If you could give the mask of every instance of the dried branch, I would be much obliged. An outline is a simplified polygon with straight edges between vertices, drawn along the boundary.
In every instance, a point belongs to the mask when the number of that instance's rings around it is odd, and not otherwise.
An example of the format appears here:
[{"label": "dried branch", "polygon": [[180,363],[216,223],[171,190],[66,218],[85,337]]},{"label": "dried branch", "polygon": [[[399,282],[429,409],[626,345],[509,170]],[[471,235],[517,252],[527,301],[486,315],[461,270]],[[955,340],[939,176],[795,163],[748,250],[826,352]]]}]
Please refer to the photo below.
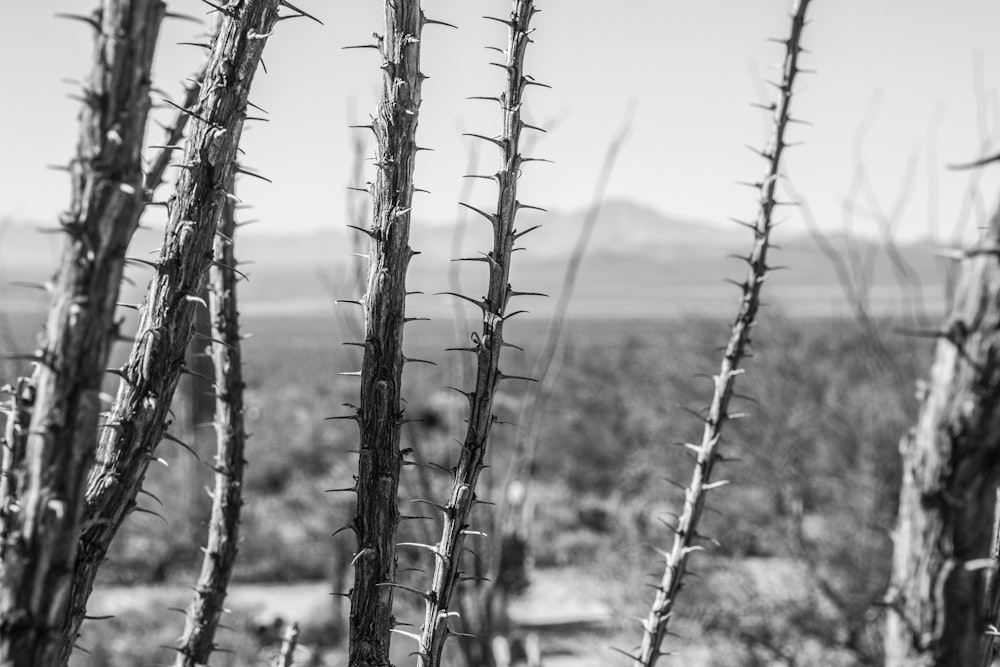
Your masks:
[{"label": "dried branch", "polygon": [[207,664],[215,647],[214,636],[224,609],[224,601],[238,551],[240,512],[243,504],[242,493],[245,441],[241,338],[237,302],[237,283],[235,250],[235,202],[230,199],[226,203],[214,242],[214,264],[210,270],[209,306],[212,331],[211,351],[215,378],[215,424],[217,441],[212,512],[209,523],[209,536],[195,593],[187,611],[185,627],[175,667],[194,667]]},{"label": "dried branch", "polygon": [[745,356],[750,334],[759,307],[762,284],[771,270],[767,262],[774,209],[778,204],[774,196],[780,171],[782,153],[786,147],[785,132],[790,120],[790,108],[794,83],[799,70],[798,59],[801,49],[800,44],[809,0],[796,0],[789,39],[783,42],[786,47],[779,101],[772,105],[774,132],[767,148],[761,152],[767,164],[765,174],[759,185],[759,208],[755,223],[751,225],[754,236],[753,246],[747,258],[748,275],[741,287],[741,300],[715,383],[715,392],[707,415],[701,444],[688,446],[696,454],[696,467],[685,494],[683,510],[675,528],[672,549],[664,552],[665,568],[650,611],[643,624],[643,635],[639,652],[632,656],[635,667],[653,667],[662,654],[660,650],[686,570],[689,556],[703,547],[695,543],[700,537],[697,531],[708,493],[728,482],[712,480],[712,471],[721,458],[717,451],[725,424],[730,419],[729,408],[737,375],[743,372],[739,367]]},{"label": "dried branch", "polygon": [[406,293],[405,278],[409,261],[414,253],[408,245],[413,191],[413,173],[417,147],[415,140],[424,74],[419,71],[420,35],[427,21],[417,0],[387,0],[384,5],[385,31],[374,46],[382,56],[383,86],[377,116],[372,123],[377,145],[372,225],[365,233],[370,237],[367,291],[361,302],[365,313],[365,335],[361,377],[360,408],[351,416],[360,426],[360,447],[356,513],[353,523],[359,545],[354,559],[355,579],[350,596],[349,665],[389,665],[390,636],[395,623],[392,612],[396,565],[395,537],[399,520],[397,496],[402,458],[399,445],[403,411],[400,394],[405,357],[402,349]]},{"label": "dried branch", "polygon": [[[150,68],[165,7],[161,0],[105,0],[91,20],[96,30],[93,68],[84,90],[78,150],[69,167],[72,186],[72,203],[60,221],[66,240],[46,324],[46,338],[37,355],[40,362],[34,375],[35,401],[23,453],[26,471],[6,470],[8,483],[23,474],[16,513],[9,499],[3,500],[6,547],[0,574],[0,663],[6,666],[57,665],[62,648],[58,631],[66,618],[83,506],[85,476],[94,456],[99,408],[98,396],[116,326],[113,319],[124,266],[124,257],[143,208],[141,161],[142,142],[149,108]],[[19,444],[7,461],[16,469],[21,455]]]},{"label": "dried branch", "polygon": [[500,381],[510,378],[499,370],[499,361],[504,344],[503,327],[508,317],[507,308],[510,298],[517,295],[509,283],[511,256],[519,232],[514,228],[517,211],[524,206],[517,200],[517,184],[524,160],[520,152],[520,137],[525,124],[522,119],[523,93],[532,80],[524,72],[524,56],[530,40],[530,22],[536,11],[532,0],[515,0],[509,21],[502,21],[510,27],[504,67],[506,74],[505,88],[499,99],[503,115],[502,133],[499,139],[486,138],[501,150],[501,167],[495,176],[498,186],[496,212],[487,216],[493,227],[493,247],[487,256],[489,275],[487,294],[480,303],[483,321],[481,335],[473,335],[474,351],[477,360],[475,389],[467,395],[470,405],[468,426],[459,461],[455,469],[450,497],[443,511],[444,518],[441,537],[437,545],[424,545],[434,553],[435,566],[432,584],[426,598],[424,625],[418,639],[417,663],[419,667],[439,667],[445,642],[454,631],[448,627],[448,618],[456,613],[451,610],[452,597],[459,577],[465,539],[469,531],[470,513],[477,502],[476,485],[484,464],[490,430],[495,418],[492,412],[494,396]]},{"label": "dried branch", "polygon": [[103,428],[96,463],[88,479],[86,515],[76,564],[69,616],[61,629],[64,664],[75,641],[97,570],[122,522],[136,507],[135,498],[155,449],[169,425],[169,406],[183,369],[184,354],[191,338],[194,312],[212,260],[213,241],[224,205],[231,196],[227,191],[245,119],[249,91],[265,45],[276,22],[279,0],[249,0],[224,8],[225,17],[211,52],[208,69],[197,105],[188,110],[191,119],[173,199],[169,202],[169,219],[162,248],[139,316],[138,331],[129,359],[119,373],[122,379],[112,410]]}]

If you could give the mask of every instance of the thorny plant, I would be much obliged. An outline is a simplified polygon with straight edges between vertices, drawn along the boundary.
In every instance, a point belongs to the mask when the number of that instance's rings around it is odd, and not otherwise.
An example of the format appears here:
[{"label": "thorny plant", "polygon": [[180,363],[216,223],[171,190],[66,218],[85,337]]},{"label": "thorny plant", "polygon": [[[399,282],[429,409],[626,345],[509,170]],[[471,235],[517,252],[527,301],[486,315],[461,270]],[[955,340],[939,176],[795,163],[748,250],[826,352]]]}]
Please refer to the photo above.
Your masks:
[{"label": "thorny plant", "polygon": [[[207,664],[215,646],[214,638],[224,607],[227,588],[238,552],[240,511],[244,501],[242,491],[245,462],[244,454],[247,435],[245,431],[241,340],[237,302],[237,273],[234,247],[237,224],[235,218],[236,202],[230,199],[226,202],[214,241],[214,263],[210,270],[209,307],[211,326],[211,352],[215,383],[214,427],[216,431],[215,484],[207,545],[194,595],[188,609],[175,667],[194,667]],[[236,186],[231,182],[226,191],[233,192]]]},{"label": "thorny plant", "polygon": [[224,16],[216,38],[211,45],[207,69],[195,106],[181,110],[190,117],[188,135],[184,143],[174,194],[167,203],[168,219],[163,246],[156,262],[141,261],[155,271],[139,314],[138,333],[126,366],[114,372],[122,378],[112,410],[102,427],[97,459],[88,479],[85,511],[69,602],[70,609],[58,631],[62,654],[57,664],[64,665],[75,642],[99,565],[126,516],[139,509],[136,498],[158,442],[167,436],[169,406],[181,373],[185,371],[183,355],[191,340],[194,309],[205,305],[199,296],[213,258],[213,240],[222,211],[231,194],[227,190],[233,171],[242,171],[234,162],[244,123],[254,119],[247,114],[247,97],[265,45],[277,21],[282,0],[247,0],[222,6],[209,3]]},{"label": "thorny plant", "polygon": [[[149,107],[150,69],[165,6],[160,0],[106,0],[92,16],[78,16],[95,30],[94,66],[84,88],[78,148],[69,166],[73,201],[59,223],[66,237],[60,271],[53,285],[44,343],[32,358],[37,368],[30,382],[19,381],[13,401],[13,419],[5,451],[0,516],[3,561],[0,565],[0,663],[6,666],[57,665],[70,649],[62,645],[59,631],[67,617],[83,509],[84,484],[96,448],[100,389],[111,345],[118,334],[114,316],[129,242],[138,225],[145,199],[141,159],[142,143]],[[34,403],[29,425],[24,423],[26,404]]]},{"label": "thorny plant", "polygon": [[509,19],[486,17],[509,27],[509,34],[504,63],[497,63],[506,73],[504,90],[499,97],[481,98],[498,102],[503,115],[502,130],[499,137],[469,134],[474,138],[494,144],[501,151],[501,167],[494,175],[474,176],[496,181],[498,189],[495,213],[489,213],[467,204],[462,204],[484,218],[493,226],[493,248],[483,256],[463,259],[485,263],[489,272],[487,295],[479,300],[457,293],[446,293],[474,304],[482,312],[482,332],[471,336],[473,346],[455,351],[474,354],[476,360],[475,385],[472,391],[457,390],[469,400],[468,426],[457,465],[451,470],[452,488],[446,504],[437,504],[427,498],[420,501],[438,508],[443,517],[441,536],[437,544],[406,543],[401,545],[427,550],[434,556],[434,572],[430,588],[426,592],[414,590],[425,600],[425,616],[420,634],[396,630],[418,642],[417,663],[420,667],[438,667],[441,663],[445,642],[455,631],[449,627],[449,619],[457,613],[452,607],[453,594],[460,581],[477,578],[463,575],[462,566],[466,536],[485,536],[470,527],[471,515],[477,503],[476,486],[485,461],[490,430],[496,418],[492,411],[495,393],[501,381],[521,378],[505,374],[499,368],[502,348],[514,346],[504,340],[504,324],[512,317],[524,311],[507,311],[510,298],[539,294],[514,290],[509,283],[511,257],[515,242],[538,226],[517,230],[514,225],[517,214],[522,209],[542,210],[517,200],[517,183],[524,164],[538,159],[520,155],[520,135],[524,129],[539,130],[522,119],[523,94],[529,86],[545,86],[524,73],[524,58],[530,39],[530,22],[536,11],[532,0],[515,0]]},{"label": "thorny plant", "polygon": [[395,537],[400,517],[396,500],[403,457],[399,446],[403,412],[400,393],[402,368],[409,361],[402,352],[404,323],[414,320],[405,316],[406,270],[414,252],[409,246],[409,229],[414,191],[413,174],[417,151],[416,134],[424,75],[420,71],[421,30],[428,24],[441,23],[425,18],[419,0],[387,0],[384,5],[384,34],[376,37],[376,43],[355,48],[372,48],[382,57],[382,91],[377,115],[366,128],[373,131],[376,141],[376,178],[370,189],[374,204],[370,229],[355,228],[369,237],[367,289],[361,301],[343,301],[361,306],[365,314],[365,340],[352,343],[363,349],[362,370],[345,374],[361,377],[360,405],[344,418],[355,420],[359,425],[360,441],[357,483],[350,491],[357,493],[357,511],[349,526],[357,536],[357,551],[352,561],[356,577],[350,595],[349,664],[354,665],[389,665],[390,633],[395,624],[392,608],[396,569]]},{"label": "thorny plant", "polygon": [[759,209],[754,223],[739,222],[753,231],[754,241],[749,255],[741,258],[748,264],[748,277],[736,286],[741,290],[740,304],[718,373],[714,378],[715,390],[704,425],[701,444],[684,443],[695,457],[695,471],[686,489],[682,513],[670,527],[675,535],[670,551],[663,551],[664,569],[648,616],[642,623],[643,630],[641,646],[635,654],[616,649],[631,658],[635,667],[653,667],[662,654],[661,648],[685,574],[691,554],[704,548],[696,542],[706,539],[698,531],[698,526],[709,492],[726,484],[727,480],[712,481],[714,466],[726,460],[718,450],[726,422],[736,416],[729,412],[730,402],[735,396],[735,378],[744,371],[739,367],[745,358],[760,302],[760,293],[764,281],[773,269],[768,263],[773,211],[779,203],[776,199],[776,186],[780,176],[781,156],[786,147],[785,132],[792,119],[790,111],[794,82],[799,71],[798,58],[802,50],[800,45],[809,0],[796,0],[789,37],[784,42],[786,49],[778,100],[768,108],[773,114],[773,135],[767,147],[759,153],[767,163],[764,178],[754,186],[759,190]]}]

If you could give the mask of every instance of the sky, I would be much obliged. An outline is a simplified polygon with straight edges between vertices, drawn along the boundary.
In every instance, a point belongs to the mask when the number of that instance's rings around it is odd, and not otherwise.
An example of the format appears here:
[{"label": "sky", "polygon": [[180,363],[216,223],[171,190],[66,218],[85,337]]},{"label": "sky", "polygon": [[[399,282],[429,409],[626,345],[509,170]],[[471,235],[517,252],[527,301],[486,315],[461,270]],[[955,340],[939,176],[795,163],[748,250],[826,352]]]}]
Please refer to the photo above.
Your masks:
[{"label": "sky", "polygon": [[[635,201],[677,218],[722,226],[729,217],[746,218],[755,214],[753,193],[736,183],[758,179],[765,165],[746,146],[761,146],[766,138],[768,115],[749,106],[771,94],[763,79],[776,77],[783,48],[767,39],[786,36],[792,2],[788,0],[539,0],[534,41],[527,53],[527,71],[553,89],[531,88],[525,102],[525,119],[550,129],[532,148],[532,154],[555,161],[526,168],[520,187],[522,202],[562,211],[587,206],[608,143],[633,105],[632,129],[609,186],[608,196]],[[792,112],[812,124],[795,126],[789,139],[803,143],[787,153],[785,174],[821,229],[876,235],[890,223],[897,238],[970,236],[989,212],[1000,184],[1000,165],[972,172],[950,171],[946,165],[970,161],[1000,147],[997,125],[1000,48],[994,30],[1000,23],[1000,3],[984,0],[812,0],[802,65],[817,72],[801,78]],[[239,185],[241,199],[254,207],[258,233],[292,233],[345,224],[352,167],[351,124],[364,123],[375,108],[380,72],[376,53],[342,47],[369,42],[381,28],[381,3],[376,0],[298,0],[326,25],[300,19],[282,22],[264,50],[267,73],[258,72],[250,100],[269,112],[269,122],[251,124],[244,136],[246,164],[273,180],[273,185],[245,177]],[[80,12],[81,0],[12,3],[6,8],[12,29],[0,43],[0,87],[9,103],[0,105],[0,219],[50,224],[69,203],[66,175],[47,166],[66,162],[74,149],[78,106],[67,79],[84,79],[91,63],[91,36],[86,24],[53,17],[56,12]],[[425,222],[453,222],[473,141],[461,132],[497,133],[501,119],[495,105],[465,99],[499,92],[502,74],[485,46],[503,46],[506,28],[480,16],[509,14],[509,0],[424,0],[427,16],[458,25],[459,30],[430,26],[423,32],[424,84],[417,143],[435,150],[418,155],[416,185],[432,192],[415,200],[414,217]],[[181,79],[197,68],[202,50],[176,43],[194,40],[203,28],[186,21],[168,20],[158,46],[153,83],[169,94],[180,96]],[[172,0],[169,10],[206,18],[206,5],[196,0]],[[481,168],[491,172],[498,163],[496,151],[486,144],[480,151]],[[489,183],[470,192],[471,204],[490,206]],[[804,232],[803,217],[789,209],[787,227]],[[150,133],[148,143],[159,143],[159,132]]]}]

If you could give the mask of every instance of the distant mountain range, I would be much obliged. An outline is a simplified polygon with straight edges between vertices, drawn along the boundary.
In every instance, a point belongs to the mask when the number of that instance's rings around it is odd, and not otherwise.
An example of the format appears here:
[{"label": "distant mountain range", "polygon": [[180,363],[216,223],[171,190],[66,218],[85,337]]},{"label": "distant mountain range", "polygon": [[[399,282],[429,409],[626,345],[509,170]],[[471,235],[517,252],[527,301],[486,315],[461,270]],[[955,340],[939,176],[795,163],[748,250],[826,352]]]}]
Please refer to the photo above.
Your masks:
[{"label": "distant mountain range", "polygon": [[[736,306],[736,291],[723,278],[742,280],[746,267],[726,254],[747,252],[752,234],[735,224],[724,226],[680,220],[628,201],[609,201],[603,207],[575,288],[570,314],[581,317],[664,318],[694,314],[729,315]],[[348,257],[355,232],[345,228],[281,236],[246,230],[238,240],[238,256],[250,262],[241,268],[250,276],[241,294],[244,313],[313,314],[332,309],[334,297],[356,298],[359,291],[351,282],[352,268],[364,260]],[[786,236],[779,226],[774,239],[781,247],[772,253],[772,263],[790,268],[775,273],[768,285],[767,300],[794,316],[844,315],[850,310],[833,264],[809,235]],[[943,307],[943,273],[930,242],[921,242],[897,248],[906,270],[920,279],[919,295],[911,278],[901,282],[883,247],[870,241],[840,236],[827,239],[843,253],[846,248],[871,268],[869,295],[872,313],[901,313],[917,293],[927,311],[937,315]],[[558,294],[567,262],[587,211],[557,212],[522,211],[519,226],[544,225],[522,239],[527,251],[516,253],[511,282],[517,290]],[[28,225],[10,225],[0,230],[0,307],[11,313],[41,311],[47,302],[42,294],[9,285],[14,281],[43,281],[51,275],[58,258],[61,236],[41,234]],[[409,297],[408,313],[446,318],[453,313],[452,297],[432,295],[449,289],[454,226],[413,223],[411,246],[421,252],[411,262],[407,286],[425,294]],[[471,213],[466,223],[461,256],[485,252],[492,241],[488,222]],[[483,293],[485,271],[481,264],[458,262],[462,288],[473,297]],[[138,233],[131,255],[145,257],[160,244],[160,228]],[[555,298],[524,297],[518,306],[543,317],[551,312]],[[127,288],[122,300],[138,301],[149,271],[136,268],[128,271],[136,286]]]}]

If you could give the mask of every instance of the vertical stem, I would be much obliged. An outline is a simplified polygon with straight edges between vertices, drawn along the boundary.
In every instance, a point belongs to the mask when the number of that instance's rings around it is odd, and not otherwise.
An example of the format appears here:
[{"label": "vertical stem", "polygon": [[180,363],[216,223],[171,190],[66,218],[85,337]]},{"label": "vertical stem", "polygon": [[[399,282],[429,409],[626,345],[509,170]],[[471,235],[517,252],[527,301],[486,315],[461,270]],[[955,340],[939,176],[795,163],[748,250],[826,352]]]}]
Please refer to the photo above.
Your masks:
[{"label": "vertical stem", "polygon": [[490,214],[465,205],[488,220],[493,226],[493,247],[486,257],[489,274],[487,295],[482,302],[458,294],[454,296],[476,303],[482,312],[482,333],[473,337],[474,347],[467,349],[476,357],[476,377],[474,391],[464,392],[470,403],[468,426],[458,464],[454,470],[450,498],[441,509],[444,519],[440,541],[435,545],[414,545],[432,551],[435,565],[431,588],[425,595],[425,618],[421,634],[414,637],[419,643],[417,664],[421,667],[439,667],[445,643],[451,632],[448,619],[457,612],[452,609],[452,597],[460,577],[465,538],[469,534],[478,534],[469,528],[470,514],[477,503],[476,486],[484,464],[490,430],[495,418],[492,412],[495,393],[500,382],[510,378],[499,370],[500,353],[504,346],[503,329],[505,321],[516,313],[507,313],[507,304],[512,297],[527,294],[514,291],[509,283],[511,256],[515,241],[525,233],[514,229],[516,213],[524,206],[517,199],[517,183],[523,164],[530,160],[519,153],[521,133],[526,126],[522,118],[522,101],[526,87],[536,82],[524,74],[524,56],[530,40],[530,22],[536,11],[532,0],[514,0],[510,19],[501,21],[510,28],[503,69],[506,73],[505,88],[499,99],[503,116],[502,133],[499,138],[473,136],[495,144],[501,152],[501,167],[494,177],[498,185],[496,213]]},{"label": "vertical stem", "polygon": [[715,464],[723,457],[717,451],[725,424],[730,417],[729,405],[733,395],[736,377],[744,371],[739,367],[744,359],[759,306],[762,285],[770,271],[767,261],[773,213],[776,206],[775,191],[780,172],[781,156],[786,145],[784,135],[790,120],[790,110],[793,87],[797,73],[801,39],[809,0],[795,0],[790,36],[784,43],[786,47],[779,101],[772,105],[774,132],[767,148],[760,153],[767,163],[765,175],[759,184],[759,208],[755,222],[748,225],[754,233],[753,246],[747,258],[748,276],[740,286],[742,296],[718,374],[715,378],[715,388],[705,425],[701,443],[685,445],[696,454],[696,466],[686,491],[682,513],[675,528],[672,548],[664,553],[664,571],[650,611],[643,623],[643,637],[638,654],[630,655],[636,667],[653,667],[662,654],[660,650],[691,554],[703,548],[694,543],[700,538],[697,530],[708,492],[728,482],[711,480]]},{"label": "vertical stem", "polygon": [[402,420],[401,375],[405,360],[402,348],[405,319],[406,271],[413,252],[408,245],[413,191],[413,173],[417,147],[415,139],[424,76],[419,70],[421,32],[425,22],[419,0],[386,0],[384,7],[385,31],[376,44],[383,61],[382,95],[372,127],[376,140],[376,177],[373,190],[373,212],[370,230],[369,266],[366,293],[362,300],[365,316],[365,335],[361,377],[360,407],[354,416],[360,427],[359,469],[357,487],[357,509],[353,524],[359,542],[353,562],[356,577],[350,596],[349,664],[353,667],[389,666],[390,633],[395,623],[392,613],[392,589],[395,584],[395,536],[399,519],[397,496],[402,458],[399,445]]},{"label": "vertical stem", "polygon": [[98,394],[117,325],[113,321],[126,252],[144,205],[141,153],[149,106],[150,67],[165,6],[161,0],[105,0],[89,21],[96,31],[94,65],[85,88],[77,153],[71,163],[72,205],[59,221],[67,237],[47,319],[46,338],[38,353],[34,408],[24,444],[24,480],[16,513],[6,504],[4,526],[7,542],[0,574],[0,666],[56,665],[62,648],[58,631],[66,618],[83,508],[85,476],[94,456],[99,408]]},{"label": "vertical stem", "polygon": [[194,310],[213,258],[213,240],[225,202],[231,196],[227,191],[246,114],[247,98],[267,40],[276,23],[279,0],[247,0],[226,5],[223,22],[211,49],[206,77],[196,106],[187,112],[192,116],[179,167],[181,171],[168,207],[169,217],[162,248],[140,314],[135,342],[125,366],[118,372],[122,379],[109,417],[103,426],[96,463],[88,479],[86,513],[74,575],[70,617],[61,629],[63,652],[60,664],[64,664],[77,635],[96,574],[118,529],[136,506],[135,499],[155,449],[169,425],[169,408],[184,362],[184,353],[191,339]]},{"label": "vertical stem", "polygon": [[965,254],[950,314],[939,335],[933,366],[914,427],[901,440],[903,471],[898,520],[894,535],[893,573],[889,592],[885,643],[887,667],[956,667],[981,663],[986,645],[986,584],[982,569],[967,568],[968,562],[990,557],[991,525],[1000,470],[1000,303],[1000,262],[996,253],[1000,242],[1000,210],[999,206],[980,245]]},{"label": "vertical stem", "polygon": [[237,291],[236,259],[234,250],[236,229],[234,200],[229,199],[226,203],[214,243],[215,264],[210,270],[209,308],[212,336],[211,349],[215,380],[215,424],[218,451],[214,462],[215,483],[207,546],[194,596],[188,608],[176,667],[194,667],[207,664],[215,647],[214,640],[238,550],[245,443],[242,360]]}]

